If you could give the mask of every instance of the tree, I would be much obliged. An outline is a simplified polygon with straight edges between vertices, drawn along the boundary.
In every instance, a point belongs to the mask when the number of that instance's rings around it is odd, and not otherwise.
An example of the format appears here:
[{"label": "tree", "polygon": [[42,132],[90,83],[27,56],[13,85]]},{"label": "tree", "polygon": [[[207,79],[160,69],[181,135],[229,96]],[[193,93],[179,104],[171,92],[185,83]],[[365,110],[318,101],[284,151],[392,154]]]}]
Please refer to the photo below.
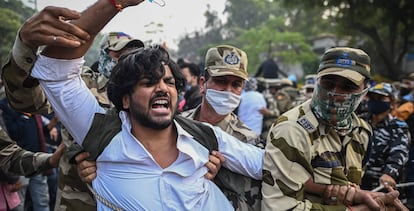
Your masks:
[{"label": "tree", "polygon": [[210,5],[207,5],[207,11],[203,14],[206,18],[205,31],[197,31],[191,34],[187,34],[182,37],[179,41],[178,46],[178,50],[177,55],[181,58],[185,58],[193,62],[198,63],[202,63],[206,52],[209,47],[223,42],[223,34],[224,36],[223,28],[223,24],[218,15],[218,12],[211,9]]},{"label": "tree", "polygon": [[0,8],[0,19],[2,20],[0,23],[0,32],[2,35],[0,39],[0,57],[2,62],[6,57],[10,51],[10,49],[11,49],[16,36],[16,32],[17,32],[21,24],[20,19],[20,15],[15,12],[8,9]]},{"label": "tree", "polygon": [[[308,43],[308,38],[298,30],[298,27],[295,28],[291,21],[296,19],[289,19],[293,14],[293,10],[287,10],[280,6],[280,1],[270,0],[230,0],[226,2],[225,11],[227,15],[227,21],[224,26],[228,35],[225,40],[238,46],[247,52],[249,60],[249,71],[252,72],[256,70],[263,61],[269,58],[276,58],[279,63],[287,64],[304,63],[309,63],[317,59],[315,54],[312,52],[312,48]],[[295,14],[300,17],[300,12]]]},{"label": "tree", "polygon": [[[307,42],[306,37],[290,29],[285,18],[287,15],[286,11],[279,7],[279,4],[270,0],[265,1],[259,0],[228,0],[226,4],[224,12],[227,16],[224,25],[218,17],[218,13],[209,7],[205,14],[207,20],[204,32],[196,32],[193,36],[187,35],[179,42],[179,55],[188,55],[184,58],[203,58],[208,48],[218,44],[227,44],[234,45],[243,49],[248,53],[249,61],[249,71],[253,71],[257,69],[260,64],[264,59],[261,55],[265,54],[267,58],[276,58],[280,61],[286,63],[299,63],[308,62],[316,58]],[[201,56],[195,56],[196,52]],[[194,52],[190,55],[188,52]]]},{"label": "tree", "polygon": [[0,2],[0,20],[2,20],[0,23],[0,35],[1,33],[0,42],[0,58],[2,62],[10,51],[16,37],[17,32],[23,21],[30,17],[34,12],[34,10],[26,6],[19,0],[4,0]]},{"label": "tree", "polygon": [[[287,8],[298,7],[302,8],[306,11],[317,8],[324,11],[323,18],[327,19],[332,22],[331,26],[334,28],[338,35],[348,35],[353,38],[353,44],[357,47],[366,47],[373,60],[374,68],[374,72],[382,72],[387,77],[393,80],[398,80],[403,73],[402,67],[404,58],[414,45],[414,1],[398,0],[391,1],[387,0],[358,1],[356,0],[319,0],[315,1],[301,0],[280,0]],[[384,64],[377,66],[374,64]],[[371,45],[375,48],[370,49]]]},{"label": "tree", "polygon": [[286,13],[280,6],[278,2],[271,0],[227,0],[224,12],[227,14],[227,21],[225,27],[228,31],[229,36],[227,37],[230,39],[239,36],[240,31],[250,29],[258,26],[269,20],[270,18],[277,17],[283,17]]},{"label": "tree", "polygon": [[8,9],[15,12],[15,13],[19,14],[20,19],[20,23],[22,23],[27,19],[33,15],[36,11],[34,9],[27,6],[20,0],[4,0],[0,1],[0,8]]},{"label": "tree", "polygon": [[249,70],[257,70],[260,64],[266,59],[273,58],[277,58],[277,61],[286,64],[291,64],[300,63],[300,64],[312,62],[316,59],[316,55],[313,53],[312,48],[307,42],[306,38],[301,33],[288,31],[285,25],[285,19],[281,18],[272,18],[258,26],[245,31],[239,36],[237,40],[242,49],[248,53],[249,63]]}]

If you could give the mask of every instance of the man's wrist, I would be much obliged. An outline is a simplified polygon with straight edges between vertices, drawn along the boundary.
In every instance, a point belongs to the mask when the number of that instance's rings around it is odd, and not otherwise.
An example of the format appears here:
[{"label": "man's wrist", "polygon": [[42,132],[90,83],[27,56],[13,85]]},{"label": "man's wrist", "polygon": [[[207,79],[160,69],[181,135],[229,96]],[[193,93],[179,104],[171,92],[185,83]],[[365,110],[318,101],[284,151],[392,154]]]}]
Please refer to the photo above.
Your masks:
[{"label": "man's wrist", "polygon": [[12,55],[14,60],[18,66],[20,68],[25,71],[28,75],[30,75],[30,71],[34,64],[37,58],[36,52],[28,46],[24,44],[19,35],[20,35],[20,31],[16,34],[16,38],[12,49]]},{"label": "man's wrist", "polygon": [[50,169],[55,168],[55,165],[57,164],[52,164],[51,157],[53,156],[49,156],[46,160],[45,167],[45,169]]},{"label": "man's wrist", "polygon": [[110,4],[112,5],[120,12],[122,11],[124,7],[121,3],[116,0],[109,0]]}]

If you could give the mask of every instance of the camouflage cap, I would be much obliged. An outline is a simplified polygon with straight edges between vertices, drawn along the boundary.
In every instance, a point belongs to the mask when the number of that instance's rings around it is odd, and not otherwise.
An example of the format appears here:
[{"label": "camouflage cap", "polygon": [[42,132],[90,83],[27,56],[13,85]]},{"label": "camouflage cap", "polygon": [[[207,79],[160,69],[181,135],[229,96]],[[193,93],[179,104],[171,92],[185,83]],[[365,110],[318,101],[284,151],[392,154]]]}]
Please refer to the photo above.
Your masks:
[{"label": "camouflage cap", "polygon": [[322,57],[318,70],[317,74],[318,78],[325,75],[331,75],[329,74],[338,75],[344,77],[350,80],[354,83],[358,85],[366,79],[370,79],[370,73],[371,69],[370,64],[370,57],[363,51],[359,49],[352,48],[346,47],[338,47],[327,50]]},{"label": "camouflage cap", "polygon": [[126,46],[135,47],[144,47],[144,43],[140,40],[138,39],[134,39],[129,35],[125,33],[121,32],[110,32],[103,37],[101,44],[101,48],[106,50],[117,51],[121,50],[122,49]]},{"label": "camouflage cap", "polygon": [[387,83],[379,83],[374,86],[370,88],[369,87],[368,93],[374,93],[385,96],[392,96],[393,94],[393,89],[391,84]]},{"label": "camouflage cap", "polygon": [[244,86],[244,90],[247,91],[253,91],[257,90],[258,86],[258,83],[256,78],[252,77],[251,77],[245,82]]},{"label": "camouflage cap", "polygon": [[227,45],[219,45],[208,50],[206,55],[205,62],[205,70],[207,70],[211,76],[218,76],[233,75],[241,78],[248,81],[247,62],[248,62],[246,53],[243,51],[235,47]]}]

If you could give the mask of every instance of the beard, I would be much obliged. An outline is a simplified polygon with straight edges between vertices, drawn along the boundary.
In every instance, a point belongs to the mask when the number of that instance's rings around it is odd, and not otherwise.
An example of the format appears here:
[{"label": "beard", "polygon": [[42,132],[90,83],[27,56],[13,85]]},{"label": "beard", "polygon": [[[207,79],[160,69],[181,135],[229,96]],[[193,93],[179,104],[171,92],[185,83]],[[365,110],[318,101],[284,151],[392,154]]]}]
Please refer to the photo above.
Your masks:
[{"label": "beard", "polygon": [[131,117],[144,127],[147,127],[153,129],[160,130],[164,129],[168,127],[172,124],[173,118],[176,114],[177,109],[175,108],[177,107],[171,109],[173,110],[173,115],[168,119],[157,119],[153,117],[151,117],[144,107],[139,105],[139,103],[135,103],[131,97],[130,113]]}]

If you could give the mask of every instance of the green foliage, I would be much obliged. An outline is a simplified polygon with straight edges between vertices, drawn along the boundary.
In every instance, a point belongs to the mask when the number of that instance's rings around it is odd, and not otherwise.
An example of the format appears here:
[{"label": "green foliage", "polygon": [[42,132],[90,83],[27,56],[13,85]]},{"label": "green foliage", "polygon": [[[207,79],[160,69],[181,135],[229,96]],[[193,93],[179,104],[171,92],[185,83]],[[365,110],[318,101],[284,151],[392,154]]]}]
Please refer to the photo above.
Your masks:
[{"label": "green foliage", "polygon": [[299,33],[290,30],[289,26],[285,25],[287,19],[283,18],[286,14],[285,10],[275,1],[269,0],[265,1],[261,0],[230,0],[226,2],[225,12],[228,18],[223,25],[219,18],[216,11],[212,11],[210,7],[205,14],[207,19],[206,26],[207,31],[203,33],[198,32],[193,36],[187,35],[180,40],[178,53],[181,57],[190,59],[192,61],[203,61],[205,53],[209,47],[221,44],[227,44],[236,46],[246,51],[249,59],[249,65],[248,70],[252,72],[256,70],[260,64],[265,58],[274,57],[283,62],[288,63],[299,63],[314,60],[315,56],[307,42],[306,37]]},{"label": "green foliage", "polygon": [[17,32],[24,20],[30,17],[34,13],[33,9],[26,6],[19,0],[2,0],[0,3],[0,35],[1,33],[0,42],[0,58],[2,62],[10,51],[14,42]]},{"label": "green foliage", "polygon": [[[261,63],[268,58],[277,58],[278,61],[287,64],[291,64],[315,61],[316,56],[313,52],[311,47],[307,42],[305,37],[301,33],[287,31],[284,22],[285,22],[283,18],[272,18],[257,27],[247,30],[238,37],[237,41],[241,44],[241,48],[247,52],[249,60],[249,71],[251,72],[256,71]],[[260,56],[264,54],[266,56]]]},{"label": "green foliage", "polygon": [[13,11],[18,14],[19,14],[20,20],[19,22],[22,23],[27,19],[32,16],[35,12],[35,10],[34,9],[27,6],[20,0],[3,0],[1,1],[0,2],[0,8],[8,9]]},{"label": "green foliage", "polygon": [[207,20],[206,27],[207,31],[199,32],[194,36],[188,35],[180,42],[179,51],[182,56],[187,52],[197,52],[201,54],[192,58],[203,58],[207,47],[218,44],[232,44],[246,51],[249,58],[249,71],[255,70],[263,59],[270,57],[277,57],[279,62],[288,63],[301,62],[305,74],[314,73],[318,60],[312,52],[311,46],[313,38],[326,34],[334,35],[339,40],[349,40],[347,46],[360,48],[364,50],[371,56],[373,74],[380,74],[390,79],[397,80],[403,75],[403,61],[410,49],[414,49],[414,1],[400,0],[350,1],[341,0],[227,0],[224,12],[228,17],[223,23],[218,19],[217,12],[209,10],[206,14]]},{"label": "green foliage", "polygon": [[302,67],[303,69],[304,75],[315,74],[315,73],[319,66],[319,59],[315,57],[314,60],[308,61],[306,61],[302,63]]},{"label": "green foliage", "polygon": [[0,34],[2,35],[0,39],[0,55],[1,61],[3,61],[10,51],[11,49],[16,36],[16,32],[17,32],[20,26],[20,15],[13,11],[9,9],[0,8],[0,19],[2,20],[0,23]]},{"label": "green foliage", "polygon": [[[390,78],[397,80],[403,74],[402,70],[403,60],[409,49],[413,47],[414,43],[414,1],[400,0],[351,1],[341,0],[320,0],[316,1],[300,0],[281,0],[282,4],[292,10],[296,10],[298,8],[302,8],[305,13],[317,10],[323,11],[324,18],[330,22],[337,35],[342,36],[348,36],[352,38],[351,43],[356,47],[363,47],[371,55],[372,59],[373,68],[376,73],[381,73]],[[321,15],[319,18],[323,20]]]},{"label": "green foliage", "polygon": [[282,17],[285,13],[276,1],[262,0],[228,0],[224,11],[228,16],[227,22],[225,26],[228,29],[233,32],[237,32],[238,29],[249,29],[253,27],[256,27],[267,21],[269,18],[276,17]]}]

